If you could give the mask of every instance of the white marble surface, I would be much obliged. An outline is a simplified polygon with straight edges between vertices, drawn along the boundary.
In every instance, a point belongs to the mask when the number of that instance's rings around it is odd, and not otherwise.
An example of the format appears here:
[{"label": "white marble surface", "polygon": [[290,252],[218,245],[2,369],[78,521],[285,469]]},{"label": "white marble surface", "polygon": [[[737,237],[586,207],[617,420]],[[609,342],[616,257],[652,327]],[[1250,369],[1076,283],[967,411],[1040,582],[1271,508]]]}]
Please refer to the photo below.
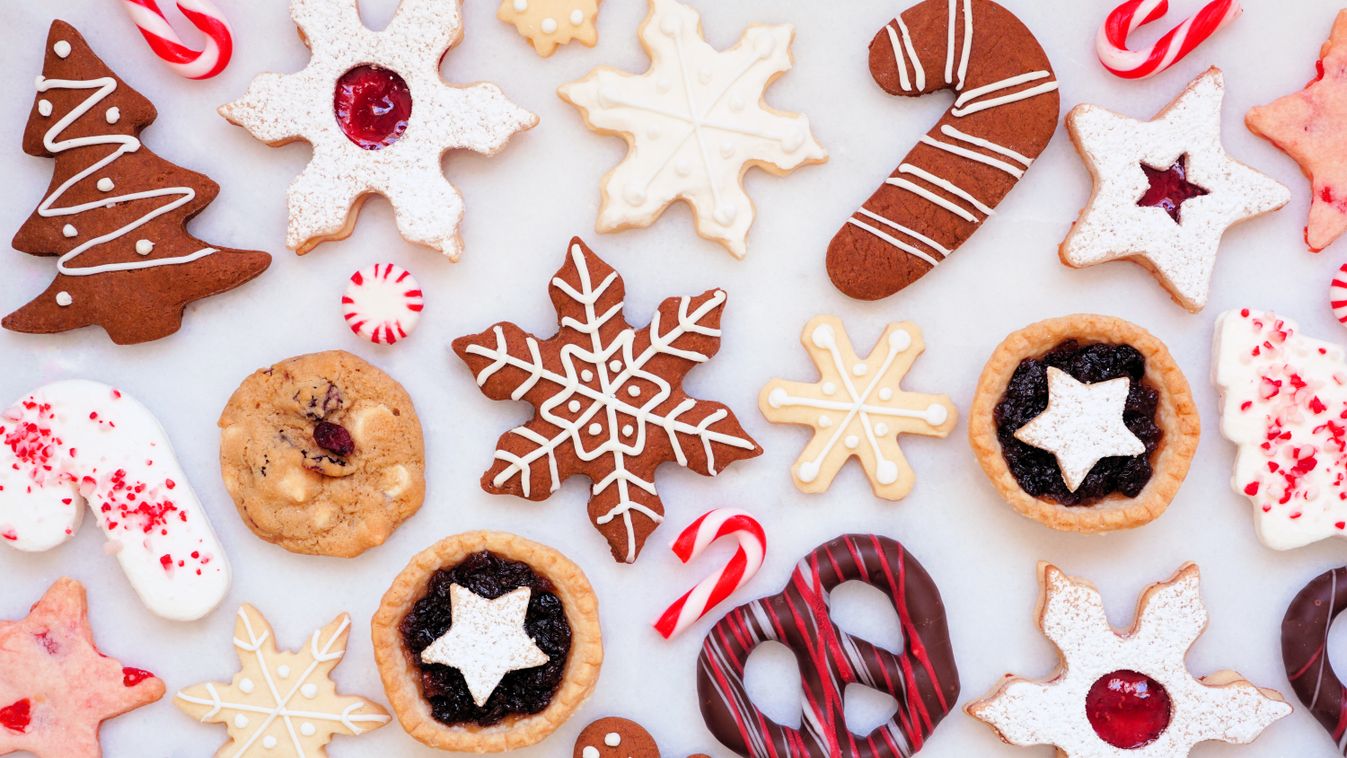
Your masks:
[{"label": "white marble surface", "polygon": [[[1199,674],[1228,667],[1289,694],[1277,640],[1284,606],[1307,580],[1344,559],[1340,541],[1277,554],[1256,543],[1246,502],[1227,487],[1233,450],[1217,433],[1216,398],[1207,378],[1212,321],[1222,309],[1247,305],[1283,310],[1318,337],[1346,337],[1328,312],[1326,289],[1347,242],[1314,257],[1300,243],[1309,193],[1294,163],[1244,130],[1241,113],[1304,84],[1337,6],[1333,2],[1249,0],[1247,16],[1170,73],[1139,85],[1109,78],[1092,57],[1092,34],[1110,2],[1006,0],[1044,39],[1061,78],[1064,107],[1089,100],[1135,116],[1150,116],[1210,62],[1227,71],[1226,143],[1235,156],[1289,183],[1296,199],[1285,211],[1238,228],[1223,245],[1208,310],[1194,317],[1175,306],[1144,270],[1123,263],[1078,272],[1059,265],[1055,248],[1090,191],[1088,178],[1063,131],[994,219],[942,269],[898,296],[872,305],[849,301],[823,276],[823,253],[832,234],[948,103],[946,95],[904,102],[884,95],[868,76],[865,51],[870,38],[902,5],[888,0],[696,0],[713,44],[730,45],[750,21],[797,23],[797,66],[770,91],[773,105],[807,112],[833,160],[782,179],[755,172],[747,181],[761,211],[743,262],[693,234],[686,209],[676,207],[651,229],[602,237],[592,233],[600,178],[623,153],[622,141],[594,136],[553,90],[602,62],[636,70],[647,64],[633,33],[644,11],[639,0],[609,0],[602,9],[598,49],[567,47],[540,60],[485,0],[469,2],[466,40],[443,64],[452,81],[492,80],[543,121],[493,159],[453,154],[445,169],[467,197],[466,254],[457,266],[399,239],[384,201],[369,202],[353,237],[299,258],[283,249],[285,187],[307,162],[307,147],[267,148],[214,114],[215,106],[238,95],[257,71],[297,71],[307,60],[282,0],[223,2],[236,26],[240,50],[228,72],[212,82],[187,82],[159,67],[112,0],[5,2],[0,44],[8,51],[0,75],[0,230],[15,230],[40,199],[53,163],[24,155],[18,147],[49,22],[55,15],[77,24],[100,54],[161,110],[145,141],[166,158],[214,176],[223,192],[192,227],[204,239],[274,252],[273,269],[249,286],[193,307],[182,333],[148,346],[115,348],[95,329],[50,338],[0,333],[0,392],[7,400],[54,378],[87,377],[123,386],[160,414],[233,559],[237,580],[223,608],[196,624],[165,623],[144,612],[89,526],[63,548],[38,556],[0,549],[0,617],[19,617],[57,575],[70,574],[89,585],[96,638],[110,654],[160,673],[172,688],[233,675],[233,607],[251,601],[270,617],[282,642],[294,646],[343,609],[357,619],[349,653],[336,675],[343,689],[383,700],[365,623],[391,579],[410,555],[444,535],[477,528],[511,530],[555,544],[584,566],[601,596],[608,657],[598,690],[576,718],[522,758],[569,755],[572,738],[589,719],[614,712],[641,720],[663,739],[666,755],[726,754],[704,729],[696,709],[695,660],[707,622],[670,645],[647,626],[667,603],[729,550],[724,547],[692,569],[681,568],[662,545],[708,506],[742,506],[762,515],[773,541],[763,573],[738,599],[779,591],[798,556],[845,531],[876,531],[902,540],[939,581],[947,602],[966,700],[986,692],[1006,670],[1036,676],[1052,669],[1055,653],[1034,625],[1035,561],[1046,558],[1102,587],[1114,623],[1129,626],[1137,593],[1190,559],[1202,564],[1212,624],[1189,658]],[[966,410],[982,362],[1005,333],[1037,319],[1084,310],[1120,315],[1150,328],[1168,343],[1193,384],[1206,430],[1188,481],[1163,519],[1136,532],[1093,537],[1053,533],[1010,512],[976,468],[962,423],[949,440],[909,439],[904,446],[919,472],[917,489],[901,504],[876,501],[857,466],[849,466],[826,496],[796,492],[787,469],[809,437],[804,429],[768,425],[755,410],[757,390],[770,376],[812,377],[797,331],[816,312],[837,313],[866,350],[888,320],[912,319],[924,327],[928,346],[907,386],[948,392]],[[485,400],[445,344],[502,318],[548,334],[554,321],[545,286],[575,232],[626,275],[632,317],[641,324],[664,296],[722,286],[730,293],[722,354],[690,377],[694,394],[727,401],[768,452],[714,480],[667,468],[660,480],[670,517],[636,566],[616,566],[584,515],[585,486],[574,480],[543,505],[483,494],[476,483],[499,433],[528,415],[525,407]],[[297,556],[257,540],[240,522],[218,476],[215,417],[245,374],[290,355],[329,348],[350,349],[391,372],[413,395],[428,432],[429,494],[425,508],[384,546],[354,561]],[[411,267],[427,290],[428,308],[418,333],[393,349],[373,348],[347,333],[339,314],[339,291],[350,272],[378,259]],[[223,742],[223,727],[196,725],[165,700],[107,724],[103,737],[108,756],[203,756]],[[1203,745],[1193,755],[1331,755],[1331,742],[1300,707],[1250,748]],[[1049,756],[1049,748],[1004,748],[987,728],[956,711],[938,729],[923,756]],[[5,252],[0,307],[16,308],[49,282],[52,261]],[[365,738],[335,740],[331,756],[432,756],[393,725]],[[764,684],[790,678],[777,655],[754,681],[773,713],[794,715],[787,690]],[[887,628],[863,603],[843,611],[854,628]],[[396,0],[364,0],[366,19],[382,26]]]}]

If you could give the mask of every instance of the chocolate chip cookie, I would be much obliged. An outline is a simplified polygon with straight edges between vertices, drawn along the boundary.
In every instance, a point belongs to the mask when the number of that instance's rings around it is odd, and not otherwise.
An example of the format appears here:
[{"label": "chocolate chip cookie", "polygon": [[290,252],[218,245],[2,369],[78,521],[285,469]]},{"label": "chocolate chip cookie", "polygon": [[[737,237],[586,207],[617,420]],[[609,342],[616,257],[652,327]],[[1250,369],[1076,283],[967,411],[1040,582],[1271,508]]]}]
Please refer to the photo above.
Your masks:
[{"label": "chocolate chip cookie", "polygon": [[342,350],[294,357],[250,375],[234,393],[220,416],[222,477],[245,523],[261,538],[296,553],[352,557],[383,543],[402,522],[419,510],[425,496],[423,431],[409,395],[398,382],[363,360]]}]

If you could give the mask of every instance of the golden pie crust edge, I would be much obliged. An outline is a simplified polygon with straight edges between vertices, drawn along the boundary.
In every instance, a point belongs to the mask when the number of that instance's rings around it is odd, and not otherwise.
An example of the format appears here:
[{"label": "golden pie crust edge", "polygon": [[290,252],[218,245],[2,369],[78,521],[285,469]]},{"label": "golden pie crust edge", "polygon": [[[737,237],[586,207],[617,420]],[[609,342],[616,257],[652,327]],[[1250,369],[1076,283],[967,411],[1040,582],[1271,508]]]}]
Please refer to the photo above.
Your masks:
[{"label": "golden pie crust edge", "polygon": [[[981,467],[1006,501],[1020,513],[1057,530],[1092,533],[1140,527],[1159,517],[1169,505],[1187,475],[1200,435],[1200,419],[1186,378],[1162,342],[1140,326],[1117,318],[1086,313],[1041,321],[1010,334],[994,351],[979,379],[969,415],[969,441]],[[1114,494],[1090,506],[1069,507],[1028,495],[1020,487],[1004,460],[994,421],[994,411],[1021,360],[1044,354],[1069,338],[1081,341],[1132,345],[1146,358],[1146,378],[1160,393],[1156,422],[1163,436],[1153,458],[1153,476],[1135,499]]]},{"label": "golden pie crust edge", "polygon": [[[375,658],[387,697],[404,730],[417,741],[438,749],[459,752],[501,752],[533,745],[551,734],[571,717],[593,691],[604,659],[597,598],[584,573],[576,564],[554,549],[511,534],[480,531],[448,537],[414,556],[385,593],[371,624]],[[402,642],[399,625],[416,602],[425,595],[430,577],[439,569],[452,567],[480,550],[525,563],[555,586],[572,630],[572,645],[561,684],[547,708],[538,714],[512,717],[490,727],[442,724],[432,716],[428,702],[421,695],[419,671],[412,664]]]}]

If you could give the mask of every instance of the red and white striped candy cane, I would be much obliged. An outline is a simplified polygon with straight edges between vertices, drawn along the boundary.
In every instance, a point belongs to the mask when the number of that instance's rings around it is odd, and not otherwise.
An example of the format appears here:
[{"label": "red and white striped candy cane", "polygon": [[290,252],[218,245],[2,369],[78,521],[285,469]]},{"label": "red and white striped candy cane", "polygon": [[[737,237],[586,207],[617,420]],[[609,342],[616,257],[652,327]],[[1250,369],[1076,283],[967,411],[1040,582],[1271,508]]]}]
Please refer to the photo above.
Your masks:
[{"label": "red and white striped candy cane", "polygon": [[195,50],[185,44],[170,25],[154,0],[121,0],[123,6],[155,54],[177,73],[189,79],[206,79],[218,75],[229,63],[233,50],[232,35],[228,21],[222,12],[208,0],[177,0],[176,5],[190,23],[204,34],[206,38],[203,50]]},{"label": "red and white striped candy cane", "polygon": [[1144,79],[1160,73],[1176,63],[1216,32],[1240,16],[1243,11],[1237,0],[1214,0],[1166,34],[1148,48],[1134,51],[1127,48],[1127,36],[1140,27],[1163,17],[1168,11],[1168,0],[1129,0],[1113,10],[1099,30],[1096,40],[1096,50],[1100,61],[1112,74],[1127,79]]},{"label": "red and white striped candy cane", "polygon": [[747,512],[730,509],[716,509],[705,514],[688,526],[671,546],[674,553],[685,564],[699,556],[710,544],[724,537],[734,537],[738,542],[738,548],[725,566],[700,582],[670,606],[653,626],[666,639],[672,638],[693,624],[747,583],[759,570],[765,557],[766,543],[765,533],[759,521]]}]

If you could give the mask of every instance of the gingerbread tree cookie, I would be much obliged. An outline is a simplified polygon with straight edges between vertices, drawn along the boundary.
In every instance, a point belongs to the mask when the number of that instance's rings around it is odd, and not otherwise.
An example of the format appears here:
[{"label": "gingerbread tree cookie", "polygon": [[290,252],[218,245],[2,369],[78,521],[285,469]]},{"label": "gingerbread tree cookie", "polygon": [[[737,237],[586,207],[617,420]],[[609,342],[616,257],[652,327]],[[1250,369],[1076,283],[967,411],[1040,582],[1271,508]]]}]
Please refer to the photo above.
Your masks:
[{"label": "gingerbread tree cookie", "polygon": [[497,18],[516,27],[518,33],[528,39],[540,56],[549,58],[558,47],[574,40],[592,48],[596,43],[598,34],[595,25],[600,0],[501,0]]},{"label": "gingerbread tree cookie", "polygon": [[648,72],[633,75],[606,66],[593,70],[586,78],[561,86],[558,94],[581,110],[589,127],[601,134],[624,137],[630,147],[626,158],[603,178],[601,209],[596,228],[600,233],[652,225],[676,199],[691,205],[699,235],[721,243],[738,258],[747,253],[747,235],[756,213],[743,185],[743,176],[753,165],[781,175],[807,164],[824,162],[828,155],[813,137],[807,116],[774,110],[764,102],[766,88],[792,66],[793,26],[751,26],[732,49],[718,52],[703,39],[699,13],[676,0],[650,0],[650,13],[638,33],[652,61]]},{"label": "gingerbread tree cookie", "polygon": [[235,288],[262,273],[270,264],[269,254],[212,247],[188,234],[184,225],[214,200],[219,187],[206,177],[163,160],[142,144],[139,135],[158,115],[153,105],[119,78],[93,52],[73,26],[58,20],[50,26],[42,75],[36,79],[37,94],[22,141],[26,154],[56,159],[52,183],[37,208],[19,230],[12,243],[16,250],[34,255],[57,257],[55,280],[41,295],[3,319],[4,329],[32,333],[57,333],[92,325],[101,325],[116,344],[144,343],[170,335],[179,329],[185,307],[191,302]]},{"label": "gingerbread tree cookie", "polygon": [[570,243],[565,263],[551,281],[551,295],[561,329],[555,336],[542,340],[507,322],[454,341],[453,350],[470,367],[483,393],[495,400],[524,400],[537,408],[534,419],[500,437],[493,466],[483,475],[482,486],[488,492],[521,496],[533,500],[546,500],[569,476],[584,475],[594,483],[588,509],[591,520],[608,541],[617,561],[634,562],[647,538],[663,519],[664,508],[654,485],[656,468],[668,461],[712,477],[737,460],[754,457],[762,452],[727,408],[719,403],[691,398],[680,387],[685,374],[717,353],[726,294],[717,288],[696,297],[672,297],[662,303],[647,328],[630,327],[623,314],[624,285],[620,276],[576,238]]},{"label": "gingerbread tree cookie", "polygon": [[898,436],[904,432],[945,438],[957,423],[957,411],[946,396],[916,394],[902,390],[898,385],[924,348],[921,331],[912,323],[891,323],[867,359],[858,357],[839,318],[820,315],[807,324],[800,340],[820,373],[819,381],[810,383],[774,379],[761,391],[759,405],[766,419],[775,423],[794,423],[813,427],[816,433],[791,470],[796,484],[803,492],[825,492],[844,463],[853,456],[859,458],[877,496],[893,501],[907,496],[915,481],[914,473],[898,446]]},{"label": "gingerbread tree cookie", "polygon": [[313,161],[288,189],[289,211],[288,246],[302,255],[323,242],[350,236],[360,204],[371,194],[386,195],[394,208],[398,229],[408,241],[429,246],[456,261],[463,247],[458,232],[464,209],[462,197],[444,176],[440,159],[449,150],[466,149],[487,155],[497,153],[515,133],[535,127],[538,117],[510,102],[495,84],[449,85],[440,78],[440,60],[463,38],[462,0],[402,0],[394,19],[383,31],[374,32],[361,22],[356,0],[291,0],[290,12],[313,56],[308,66],[299,73],[285,75],[270,73],[257,76],[243,97],[220,108],[221,115],[273,147],[304,139],[313,146]]}]

